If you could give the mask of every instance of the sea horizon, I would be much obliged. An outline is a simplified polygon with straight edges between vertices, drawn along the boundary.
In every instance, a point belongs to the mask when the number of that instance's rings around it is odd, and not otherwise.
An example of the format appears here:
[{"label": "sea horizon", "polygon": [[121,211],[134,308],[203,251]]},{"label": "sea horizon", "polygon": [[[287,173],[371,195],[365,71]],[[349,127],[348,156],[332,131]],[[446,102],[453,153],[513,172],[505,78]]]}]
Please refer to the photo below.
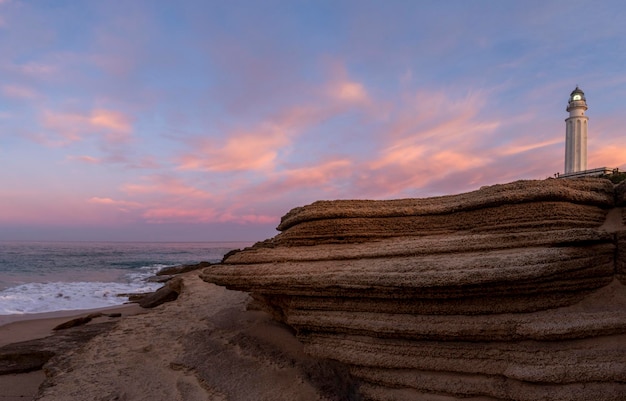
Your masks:
[{"label": "sea horizon", "polygon": [[14,315],[100,308],[123,304],[129,299],[118,295],[156,291],[163,284],[146,281],[164,267],[203,262],[218,263],[227,252],[253,245],[252,241],[197,241],[190,242],[170,241],[74,241],[0,240],[0,315]]}]

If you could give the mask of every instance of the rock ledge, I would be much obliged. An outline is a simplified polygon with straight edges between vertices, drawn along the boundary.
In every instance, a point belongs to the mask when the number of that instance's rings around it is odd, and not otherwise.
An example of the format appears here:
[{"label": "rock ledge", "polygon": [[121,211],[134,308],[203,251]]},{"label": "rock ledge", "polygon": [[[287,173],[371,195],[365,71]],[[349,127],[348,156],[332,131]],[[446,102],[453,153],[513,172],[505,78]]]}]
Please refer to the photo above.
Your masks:
[{"label": "rock ledge", "polygon": [[625,187],[603,179],[524,181],[484,188],[471,193],[426,199],[323,201],[291,210],[280,222],[280,235],[228,256],[222,263],[203,270],[203,280],[249,293],[278,319],[294,328],[307,353],[315,357],[334,359],[348,366],[352,374],[364,381],[361,390],[368,400],[457,400],[468,399],[532,401],[539,399],[564,400],[623,400],[626,393],[626,268]]}]

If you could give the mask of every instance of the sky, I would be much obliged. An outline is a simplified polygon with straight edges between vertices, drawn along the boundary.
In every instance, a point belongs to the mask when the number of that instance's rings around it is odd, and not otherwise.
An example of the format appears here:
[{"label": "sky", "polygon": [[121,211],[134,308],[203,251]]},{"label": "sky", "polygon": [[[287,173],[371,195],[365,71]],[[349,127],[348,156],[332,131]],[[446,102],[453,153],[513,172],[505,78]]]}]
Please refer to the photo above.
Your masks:
[{"label": "sky", "polygon": [[419,198],[468,192],[484,186],[524,179],[544,179],[563,171],[566,108],[569,95],[578,84],[585,93],[589,109],[588,167],[626,167],[626,4],[621,0],[608,1],[512,0],[307,1],[113,0],[0,0],[0,240],[195,241],[258,241],[278,234],[275,228],[289,210],[318,200]]}]

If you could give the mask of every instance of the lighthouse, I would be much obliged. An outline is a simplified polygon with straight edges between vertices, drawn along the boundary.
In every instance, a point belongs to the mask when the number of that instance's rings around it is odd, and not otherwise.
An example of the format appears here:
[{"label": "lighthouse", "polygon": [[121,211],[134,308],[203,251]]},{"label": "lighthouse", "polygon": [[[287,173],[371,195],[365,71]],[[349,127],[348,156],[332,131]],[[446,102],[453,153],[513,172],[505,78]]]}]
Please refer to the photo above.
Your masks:
[{"label": "lighthouse", "polygon": [[587,170],[587,144],[588,118],[584,113],[588,109],[584,93],[578,86],[571,92],[566,110],[570,116],[565,120],[566,124],[565,159],[565,174],[577,173]]}]

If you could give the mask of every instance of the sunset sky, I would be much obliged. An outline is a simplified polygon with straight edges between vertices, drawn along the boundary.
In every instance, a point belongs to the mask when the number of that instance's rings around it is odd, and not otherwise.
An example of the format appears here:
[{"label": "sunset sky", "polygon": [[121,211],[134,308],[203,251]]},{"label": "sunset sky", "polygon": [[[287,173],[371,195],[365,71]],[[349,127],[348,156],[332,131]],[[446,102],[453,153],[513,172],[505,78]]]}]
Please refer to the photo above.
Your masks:
[{"label": "sunset sky", "polygon": [[179,241],[260,240],[274,236],[281,217],[292,208],[323,199],[386,199],[454,194],[521,179],[543,179],[563,171],[566,107],[569,94],[578,84],[585,92],[589,108],[588,167],[626,167],[626,5],[623,1],[467,0],[347,1],[71,0],[0,0],[0,240],[98,240]]}]

